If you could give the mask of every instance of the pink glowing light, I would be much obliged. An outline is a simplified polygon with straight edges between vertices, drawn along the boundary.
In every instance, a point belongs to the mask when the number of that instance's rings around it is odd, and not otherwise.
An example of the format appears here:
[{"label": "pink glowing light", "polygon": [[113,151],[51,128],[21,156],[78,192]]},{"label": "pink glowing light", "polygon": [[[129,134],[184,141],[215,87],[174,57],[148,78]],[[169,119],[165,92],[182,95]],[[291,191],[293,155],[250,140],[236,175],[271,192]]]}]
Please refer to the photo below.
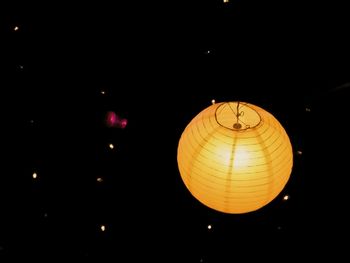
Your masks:
[{"label": "pink glowing light", "polygon": [[120,128],[123,128],[124,129],[127,125],[128,122],[127,119],[122,119],[120,122]]},{"label": "pink glowing light", "polygon": [[112,127],[116,125],[118,117],[115,113],[116,112],[110,111],[108,113],[107,111],[106,118],[106,124],[108,127]]},{"label": "pink glowing light", "polygon": [[126,127],[128,122],[127,119],[123,118],[120,118],[115,112],[111,111],[107,112],[105,121],[108,128],[109,127],[121,128],[124,129]]}]

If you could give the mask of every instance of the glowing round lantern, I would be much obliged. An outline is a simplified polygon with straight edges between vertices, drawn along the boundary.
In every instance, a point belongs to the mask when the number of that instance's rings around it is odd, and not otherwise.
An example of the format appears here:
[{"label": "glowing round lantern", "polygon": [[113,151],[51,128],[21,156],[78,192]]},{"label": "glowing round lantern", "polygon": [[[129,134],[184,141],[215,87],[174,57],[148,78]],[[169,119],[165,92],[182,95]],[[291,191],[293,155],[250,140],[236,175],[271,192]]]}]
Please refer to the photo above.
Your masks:
[{"label": "glowing round lantern", "polygon": [[244,102],[225,102],[211,105],[198,114],[188,125],[182,134],[179,142],[177,160],[180,173],[184,183],[193,196],[206,206],[222,212],[236,214],[254,211],[271,202],[282,190],[288,181],[291,173],[293,162],[293,155],[291,143],[287,134],[282,126],[275,117],[260,107]]}]

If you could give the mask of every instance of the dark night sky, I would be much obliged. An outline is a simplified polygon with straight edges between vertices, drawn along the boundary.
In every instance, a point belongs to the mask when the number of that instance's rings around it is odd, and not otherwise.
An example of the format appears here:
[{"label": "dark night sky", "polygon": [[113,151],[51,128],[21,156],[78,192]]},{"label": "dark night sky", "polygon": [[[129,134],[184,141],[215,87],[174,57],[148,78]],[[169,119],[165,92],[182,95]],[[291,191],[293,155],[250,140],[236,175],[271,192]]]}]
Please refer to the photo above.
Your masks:
[{"label": "dark night sky", "polygon": [[[348,236],[347,153],[349,143],[348,132],[349,70],[348,9],[334,1],[314,4],[294,1],[254,1],[232,0],[227,5],[217,0],[180,2],[111,4],[53,5],[15,4],[1,8],[1,70],[2,164],[3,170],[0,174],[0,194],[2,206],[0,214],[0,262],[17,258],[52,260],[56,258],[93,259],[128,262],[138,259],[171,262],[233,262],[238,258],[250,258],[256,256],[275,261],[292,258],[345,257],[346,253],[340,240]],[[274,114],[288,132],[295,152],[302,151],[302,155],[296,155],[291,179],[279,197],[261,210],[245,215],[229,215],[210,210],[196,201],[184,187],[177,169],[176,156],[178,139],[188,122],[203,109],[210,105],[212,99],[219,101],[241,100],[256,104]],[[106,111],[114,111],[129,120],[126,129],[111,129],[103,125]],[[117,146],[112,152],[108,147],[109,142]],[[281,200],[284,194],[290,195],[290,201]],[[106,224],[107,231],[101,232],[99,227]],[[31,177],[34,171],[38,173],[36,181]],[[103,178],[102,184],[96,181],[97,176]]]}]

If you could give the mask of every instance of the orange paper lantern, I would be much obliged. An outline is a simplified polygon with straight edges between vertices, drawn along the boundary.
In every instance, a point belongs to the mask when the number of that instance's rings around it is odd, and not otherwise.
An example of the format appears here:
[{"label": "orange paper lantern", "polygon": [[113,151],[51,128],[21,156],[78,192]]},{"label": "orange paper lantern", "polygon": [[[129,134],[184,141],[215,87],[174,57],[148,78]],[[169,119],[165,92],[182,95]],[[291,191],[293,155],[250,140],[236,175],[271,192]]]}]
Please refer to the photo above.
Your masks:
[{"label": "orange paper lantern", "polygon": [[281,192],[290,178],[293,162],[293,156],[292,147],[287,133],[275,117],[260,107],[244,102],[225,102],[211,105],[198,114],[187,126],[182,134],[179,142],[177,159],[179,169],[183,182],[195,198],[208,207],[226,213],[240,214],[257,210],[269,203]]}]

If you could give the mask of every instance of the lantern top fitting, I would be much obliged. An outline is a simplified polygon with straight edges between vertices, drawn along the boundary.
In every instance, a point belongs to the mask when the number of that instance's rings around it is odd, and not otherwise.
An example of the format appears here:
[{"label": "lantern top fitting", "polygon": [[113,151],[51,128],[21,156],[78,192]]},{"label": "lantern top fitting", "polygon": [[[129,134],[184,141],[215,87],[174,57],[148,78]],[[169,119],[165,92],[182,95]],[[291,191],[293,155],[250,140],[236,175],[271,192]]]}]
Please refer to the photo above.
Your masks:
[{"label": "lantern top fitting", "polygon": [[225,102],[220,104],[216,109],[215,114],[215,118],[218,124],[226,128],[237,131],[242,131],[248,129],[253,128],[259,125],[261,121],[261,118],[258,112],[247,103],[241,102]]}]

